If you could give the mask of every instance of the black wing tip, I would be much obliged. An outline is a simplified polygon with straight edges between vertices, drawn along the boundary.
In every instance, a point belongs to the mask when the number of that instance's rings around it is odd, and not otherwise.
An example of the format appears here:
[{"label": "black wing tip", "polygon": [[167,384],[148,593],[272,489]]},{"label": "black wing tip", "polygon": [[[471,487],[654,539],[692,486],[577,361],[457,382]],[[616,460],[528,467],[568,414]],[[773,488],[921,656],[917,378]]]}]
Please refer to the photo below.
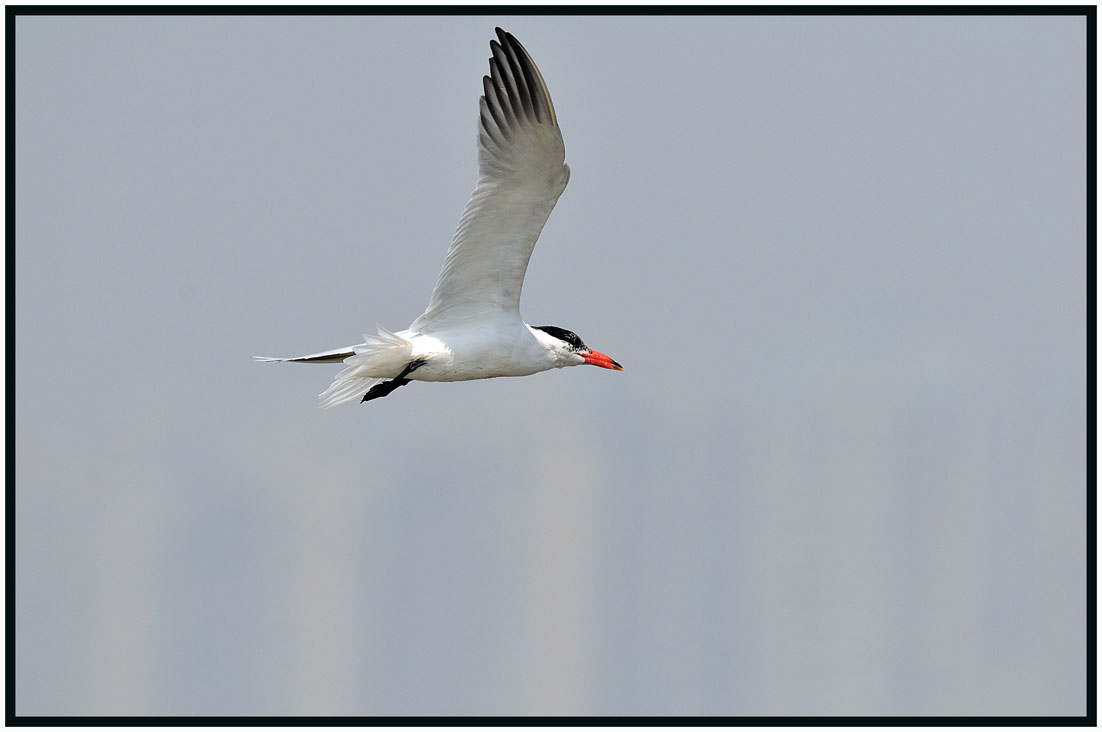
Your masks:
[{"label": "black wing tip", "polygon": [[[514,35],[496,26],[495,30],[502,46],[506,46],[517,52],[518,57],[523,58],[527,53]],[[496,43],[492,39],[491,44]]]},{"label": "black wing tip", "polygon": [[490,47],[496,56],[499,51],[504,52],[507,50],[512,50],[522,66],[528,54],[515,36],[499,27],[495,27],[495,32],[499,38],[490,40]]},{"label": "black wing tip", "polygon": [[[489,43],[493,56],[489,59],[490,63],[492,80],[497,82],[508,95],[512,96],[505,80],[505,70],[513,79],[516,99],[526,116],[533,122],[557,126],[554,110],[541,75],[530,55],[513,35],[499,27],[495,27],[498,40],[491,39]],[[501,68],[495,69],[495,61]]]}]

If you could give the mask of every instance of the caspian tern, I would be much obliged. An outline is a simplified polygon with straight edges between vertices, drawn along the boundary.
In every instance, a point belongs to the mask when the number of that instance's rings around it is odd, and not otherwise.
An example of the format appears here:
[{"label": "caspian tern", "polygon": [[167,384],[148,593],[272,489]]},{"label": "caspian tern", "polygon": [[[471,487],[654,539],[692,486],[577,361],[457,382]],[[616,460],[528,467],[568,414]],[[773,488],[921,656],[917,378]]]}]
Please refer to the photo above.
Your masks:
[{"label": "caspian tern", "polygon": [[253,357],[262,362],[347,363],[320,397],[320,407],[329,408],[361,397],[361,402],[383,397],[411,381],[457,381],[532,374],[549,369],[588,364],[620,371],[622,366],[605,354],[589,349],[574,332],[554,326],[528,326],[520,315],[519,304],[525,271],[538,236],[568,181],[570,171],[564,161],[564,144],[547,86],[531,57],[513,35],[496,27],[497,41],[491,40],[490,76],[483,76],[484,95],[480,99],[478,146],[479,178],[464,211],[426,310],[407,329],[395,333],[377,325],[378,336],[365,335],[361,344],[294,358]]}]

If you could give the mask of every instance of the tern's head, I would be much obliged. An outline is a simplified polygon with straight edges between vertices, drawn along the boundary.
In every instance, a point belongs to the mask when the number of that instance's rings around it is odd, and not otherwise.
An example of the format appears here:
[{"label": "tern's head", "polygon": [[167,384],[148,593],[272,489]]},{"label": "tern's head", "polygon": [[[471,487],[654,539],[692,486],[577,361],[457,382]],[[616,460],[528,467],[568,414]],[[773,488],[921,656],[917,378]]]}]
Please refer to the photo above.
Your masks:
[{"label": "tern's head", "polygon": [[543,347],[556,368],[588,364],[619,371],[623,370],[622,366],[610,357],[591,349],[573,332],[556,326],[530,326],[537,339]]}]

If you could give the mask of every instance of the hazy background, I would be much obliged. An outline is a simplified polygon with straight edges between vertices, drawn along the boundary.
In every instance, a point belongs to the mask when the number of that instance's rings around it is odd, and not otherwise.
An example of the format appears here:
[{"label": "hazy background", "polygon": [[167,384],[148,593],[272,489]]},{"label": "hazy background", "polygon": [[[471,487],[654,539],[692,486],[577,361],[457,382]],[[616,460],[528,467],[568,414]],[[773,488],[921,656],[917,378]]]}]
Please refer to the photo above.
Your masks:
[{"label": "hazy background", "polygon": [[[707,17],[21,17],[16,20],[17,713],[24,714],[886,714],[1081,715],[1085,713],[1085,22],[1083,18]],[[381,401],[320,412],[315,401],[338,367],[253,364],[249,355],[295,355],[351,344],[377,324],[402,329],[423,309],[475,177],[476,106],[495,24],[514,32],[538,62],[553,94],[574,176],[536,247],[521,306],[528,322],[569,327],[628,370],[571,369],[529,377],[449,385],[414,384]]]}]

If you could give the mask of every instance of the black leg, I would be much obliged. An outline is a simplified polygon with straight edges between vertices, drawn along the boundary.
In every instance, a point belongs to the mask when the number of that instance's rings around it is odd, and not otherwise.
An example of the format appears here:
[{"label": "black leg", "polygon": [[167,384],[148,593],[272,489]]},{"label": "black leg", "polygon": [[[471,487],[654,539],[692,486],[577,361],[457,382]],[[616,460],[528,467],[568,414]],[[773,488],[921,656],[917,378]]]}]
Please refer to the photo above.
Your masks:
[{"label": "black leg", "polygon": [[418,360],[410,362],[395,378],[375,385],[362,398],[361,403],[374,399],[385,397],[398,388],[411,382],[405,377],[427,362]]}]

